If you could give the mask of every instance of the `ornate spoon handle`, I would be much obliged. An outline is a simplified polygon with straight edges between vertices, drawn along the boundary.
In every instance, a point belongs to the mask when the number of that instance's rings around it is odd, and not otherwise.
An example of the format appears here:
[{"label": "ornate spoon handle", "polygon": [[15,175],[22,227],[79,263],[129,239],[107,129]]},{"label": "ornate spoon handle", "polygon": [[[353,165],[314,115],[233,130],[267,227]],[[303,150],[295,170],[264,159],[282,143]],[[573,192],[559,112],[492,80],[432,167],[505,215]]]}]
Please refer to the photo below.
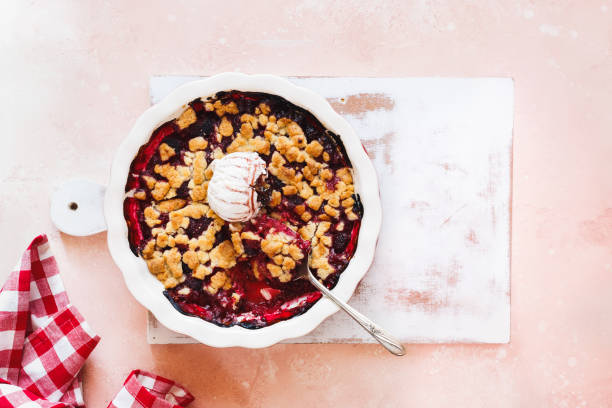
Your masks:
[{"label": "ornate spoon handle", "polygon": [[339,299],[313,276],[311,273],[308,273],[308,277],[311,283],[320,291],[348,314],[368,332],[385,348],[394,355],[401,356],[405,354],[405,350],[402,344],[395,338],[389,334],[365,316],[346,303]]}]

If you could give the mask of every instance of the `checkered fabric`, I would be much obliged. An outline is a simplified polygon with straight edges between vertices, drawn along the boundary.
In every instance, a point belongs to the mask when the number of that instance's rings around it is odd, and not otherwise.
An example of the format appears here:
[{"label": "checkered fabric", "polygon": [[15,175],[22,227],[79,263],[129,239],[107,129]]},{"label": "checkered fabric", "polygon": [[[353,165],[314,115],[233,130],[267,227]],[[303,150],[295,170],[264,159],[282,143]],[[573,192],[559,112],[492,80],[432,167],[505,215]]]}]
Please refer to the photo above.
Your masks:
[{"label": "checkered fabric", "polygon": [[[18,407],[23,408],[72,408],[84,406],[81,382],[79,372],[85,361],[100,340],[74,306],[70,304],[45,234],[34,239],[0,291],[0,408]],[[133,371],[128,377],[123,387],[109,406],[113,408],[177,408],[188,405],[194,399],[184,388],[170,380],[142,371]]]},{"label": "checkered fabric", "polygon": [[136,370],[131,372],[125,382],[123,387],[107,408],[178,408],[185,407],[194,400],[193,396],[185,389],[177,383],[162,377],[144,371]]},{"label": "checkered fabric", "polygon": [[84,405],[81,383],[78,374],[83,364],[100,339],[96,336],[80,314],[70,303],[63,286],[55,260],[50,251],[46,236],[42,235],[34,239],[0,291],[0,407],[79,407]]}]

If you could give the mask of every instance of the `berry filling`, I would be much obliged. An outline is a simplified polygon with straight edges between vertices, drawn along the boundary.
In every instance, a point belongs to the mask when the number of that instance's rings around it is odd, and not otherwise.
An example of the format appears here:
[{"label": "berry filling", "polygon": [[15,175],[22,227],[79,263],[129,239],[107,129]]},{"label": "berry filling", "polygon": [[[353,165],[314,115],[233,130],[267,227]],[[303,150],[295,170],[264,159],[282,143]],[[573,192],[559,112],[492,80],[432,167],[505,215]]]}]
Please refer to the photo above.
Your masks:
[{"label": "berry filling", "polygon": [[[296,279],[296,269],[310,258],[310,269],[329,289],[334,286],[355,252],[362,213],[359,197],[354,190],[351,165],[340,139],[326,128],[309,112],[277,96],[261,93],[232,91],[219,93],[212,98],[193,100],[179,118],[161,125],[141,148],[132,163],[126,186],[124,213],[129,232],[128,237],[132,251],[144,259],[149,269],[165,286],[164,294],[179,311],[224,326],[240,325],[247,328],[260,328],[305,312],[322,296],[306,279]],[[225,222],[208,206],[207,189],[212,173],[211,162],[233,152],[256,152],[267,165],[267,177],[259,179],[254,187],[261,207],[256,217],[246,222]]]}]

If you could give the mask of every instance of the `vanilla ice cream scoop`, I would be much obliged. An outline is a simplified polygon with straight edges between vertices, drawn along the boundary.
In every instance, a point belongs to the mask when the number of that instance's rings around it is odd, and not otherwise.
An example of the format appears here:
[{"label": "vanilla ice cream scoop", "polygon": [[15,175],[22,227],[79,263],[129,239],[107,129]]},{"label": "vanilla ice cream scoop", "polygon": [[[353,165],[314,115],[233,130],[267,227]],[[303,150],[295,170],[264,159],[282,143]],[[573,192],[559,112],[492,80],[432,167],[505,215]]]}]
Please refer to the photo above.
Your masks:
[{"label": "vanilla ice cream scoop", "polygon": [[213,176],[209,183],[207,195],[209,205],[218,216],[226,221],[231,222],[247,221],[255,216],[260,208],[260,204],[257,200],[257,193],[253,187],[261,176],[267,174],[266,163],[254,152],[235,152],[224,157],[213,161],[210,165],[213,171]]}]

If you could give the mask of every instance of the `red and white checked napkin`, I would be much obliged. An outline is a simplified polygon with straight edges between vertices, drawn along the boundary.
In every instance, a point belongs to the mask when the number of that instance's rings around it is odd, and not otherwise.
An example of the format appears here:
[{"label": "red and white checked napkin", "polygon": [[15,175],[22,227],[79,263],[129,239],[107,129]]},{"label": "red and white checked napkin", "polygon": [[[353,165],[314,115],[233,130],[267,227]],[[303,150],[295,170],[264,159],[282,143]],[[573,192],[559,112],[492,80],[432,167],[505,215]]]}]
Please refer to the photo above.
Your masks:
[{"label": "red and white checked napkin", "polygon": [[[84,407],[81,379],[79,373],[85,361],[100,340],[74,306],[70,304],[62,282],[56,262],[50,251],[47,236],[41,235],[34,239],[0,291],[0,407],[57,408]],[[109,406],[113,408],[175,408],[187,405],[194,399],[184,388],[170,380],[145,372],[136,370],[129,375],[123,387]]]}]

